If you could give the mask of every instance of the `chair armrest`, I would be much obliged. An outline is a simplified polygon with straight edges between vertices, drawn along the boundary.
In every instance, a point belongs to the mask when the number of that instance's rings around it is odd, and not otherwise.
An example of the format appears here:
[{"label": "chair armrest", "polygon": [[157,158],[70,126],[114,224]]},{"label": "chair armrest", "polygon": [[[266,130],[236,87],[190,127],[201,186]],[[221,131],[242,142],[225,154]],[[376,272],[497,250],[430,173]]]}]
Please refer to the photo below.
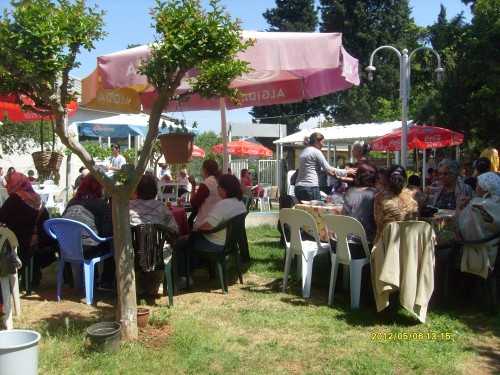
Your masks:
[{"label": "chair armrest", "polygon": [[195,231],[203,234],[210,234],[218,232],[221,230],[226,228],[228,224],[228,221],[221,223],[215,227],[209,230],[199,230]]},{"label": "chair armrest", "polygon": [[457,244],[462,245],[474,245],[486,243],[498,238],[500,238],[500,231],[496,233],[485,238],[478,240],[466,240],[456,241]]}]

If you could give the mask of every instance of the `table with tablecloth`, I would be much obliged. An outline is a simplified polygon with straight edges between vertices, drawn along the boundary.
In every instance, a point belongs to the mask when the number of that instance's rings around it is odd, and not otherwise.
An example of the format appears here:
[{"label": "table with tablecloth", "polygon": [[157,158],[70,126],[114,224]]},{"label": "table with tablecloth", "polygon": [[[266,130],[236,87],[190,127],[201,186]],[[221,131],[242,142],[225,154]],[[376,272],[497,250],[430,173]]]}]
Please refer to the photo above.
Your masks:
[{"label": "table with tablecloth", "polygon": [[431,217],[421,219],[430,223],[435,231],[436,237],[436,243],[438,247],[446,246],[452,244],[456,239],[456,210],[441,209]]},{"label": "table with tablecloth", "polygon": [[181,235],[185,235],[189,234],[189,227],[187,219],[186,210],[182,207],[175,207],[173,206],[169,208],[169,209],[173,216],[177,224],[179,230],[179,234]]},{"label": "table with tablecloth", "polygon": [[[335,205],[329,204],[319,205],[301,204],[297,204],[293,208],[305,211],[311,214],[316,221],[321,241],[328,242],[329,240],[328,232],[324,220],[324,216],[333,214],[338,215],[342,213],[343,205]],[[307,228],[303,228],[307,231]]]}]

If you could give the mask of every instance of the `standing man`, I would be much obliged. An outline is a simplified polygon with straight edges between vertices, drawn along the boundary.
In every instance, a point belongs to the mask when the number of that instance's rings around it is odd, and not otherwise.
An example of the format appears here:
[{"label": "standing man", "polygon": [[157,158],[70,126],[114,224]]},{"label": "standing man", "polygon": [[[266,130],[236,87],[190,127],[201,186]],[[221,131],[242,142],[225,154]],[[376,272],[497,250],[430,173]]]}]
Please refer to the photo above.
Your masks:
[{"label": "standing man", "polygon": [[109,160],[109,164],[108,164],[107,168],[109,172],[113,173],[117,171],[120,171],[122,166],[126,164],[126,160],[124,156],[120,154],[120,146],[117,144],[113,144],[112,147],[112,155]]}]

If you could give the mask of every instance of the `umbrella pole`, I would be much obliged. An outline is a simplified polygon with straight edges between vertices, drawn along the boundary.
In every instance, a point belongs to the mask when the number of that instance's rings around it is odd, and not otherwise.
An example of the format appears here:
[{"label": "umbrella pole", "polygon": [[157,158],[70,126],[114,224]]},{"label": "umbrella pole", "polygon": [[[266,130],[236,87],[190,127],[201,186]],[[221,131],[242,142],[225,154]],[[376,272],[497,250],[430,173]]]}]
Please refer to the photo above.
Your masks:
[{"label": "umbrella pole", "polygon": [[221,125],[221,129],[223,145],[223,167],[222,169],[223,173],[227,173],[229,159],[228,156],[228,150],[227,146],[228,142],[227,121],[226,116],[226,107],[224,98],[220,98],[220,105]]},{"label": "umbrella pole", "polygon": [[426,150],[424,147],[423,151],[422,166],[422,188],[425,189],[426,185],[426,177],[427,172],[426,161]]}]

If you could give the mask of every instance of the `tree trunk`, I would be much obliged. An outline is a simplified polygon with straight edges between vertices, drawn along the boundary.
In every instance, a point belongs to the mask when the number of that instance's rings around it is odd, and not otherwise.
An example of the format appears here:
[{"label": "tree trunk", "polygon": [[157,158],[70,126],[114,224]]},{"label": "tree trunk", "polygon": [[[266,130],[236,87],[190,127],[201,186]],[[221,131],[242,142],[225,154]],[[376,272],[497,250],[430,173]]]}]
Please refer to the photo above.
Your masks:
[{"label": "tree trunk", "polygon": [[116,187],[112,195],[113,236],[115,256],[117,287],[117,293],[118,297],[116,311],[116,319],[122,323],[122,338],[126,340],[132,340],[137,339],[138,335],[137,320],[137,310],[135,280],[134,265],[134,253],[132,243],[129,216],[129,200],[130,194],[129,189]]}]

